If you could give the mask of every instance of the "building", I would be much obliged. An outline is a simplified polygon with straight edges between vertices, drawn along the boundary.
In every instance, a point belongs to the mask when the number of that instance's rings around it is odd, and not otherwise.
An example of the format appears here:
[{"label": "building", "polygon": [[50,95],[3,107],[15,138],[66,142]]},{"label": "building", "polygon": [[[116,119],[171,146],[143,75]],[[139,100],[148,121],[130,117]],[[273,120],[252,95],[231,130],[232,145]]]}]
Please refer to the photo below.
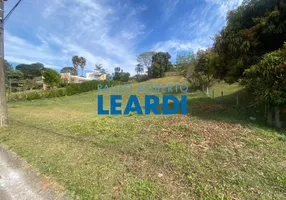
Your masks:
[{"label": "building", "polygon": [[61,73],[61,76],[62,80],[66,81],[68,83],[81,83],[85,81],[94,80],[106,80],[106,74],[102,74],[97,72],[89,72],[87,73],[86,74],[86,78],[84,77],[76,76],[72,75],[69,73]]},{"label": "building", "polygon": [[87,72],[86,74],[86,78],[89,80],[106,80],[106,74],[104,74],[97,72]]},{"label": "building", "polygon": [[90,80],[90,79],[85,78],[83,77],[71,75],[70,73],[61,73],[61,76],[62,80],[67,81],[67,83],[82,83],[82,82]]}]

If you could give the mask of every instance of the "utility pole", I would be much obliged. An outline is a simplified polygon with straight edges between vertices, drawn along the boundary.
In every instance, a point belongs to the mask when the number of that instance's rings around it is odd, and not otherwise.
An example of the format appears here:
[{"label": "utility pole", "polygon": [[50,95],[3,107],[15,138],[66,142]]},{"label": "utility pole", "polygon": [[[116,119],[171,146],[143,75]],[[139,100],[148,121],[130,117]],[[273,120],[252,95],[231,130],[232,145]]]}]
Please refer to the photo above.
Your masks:
[{"label": "utility pole", "polygon": [[0,0],[0,127],[1,127],[7,124],[8,122],[7,108],[6,97],[5,84],[4,65],[4,0]]}]

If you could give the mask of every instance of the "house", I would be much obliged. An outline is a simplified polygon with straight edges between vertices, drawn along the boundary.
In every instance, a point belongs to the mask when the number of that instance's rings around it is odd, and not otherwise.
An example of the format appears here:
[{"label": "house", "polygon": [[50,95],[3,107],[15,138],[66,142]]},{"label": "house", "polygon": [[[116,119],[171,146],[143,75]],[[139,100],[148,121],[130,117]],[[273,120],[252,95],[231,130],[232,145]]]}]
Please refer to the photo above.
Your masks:
[{"label": "house", "polygon": [[87,72],[86,74],[86,78],[89,80],[106,80],[106,74],[104,74],[97,72]]},{"label": "house", "polygon": [[66,81],[68,82],[66,83],[82,83],[82,82],[90,80],[90,79],[85,78],[83,77],[71,75],[70,73],[61,73],[61,78]]}]

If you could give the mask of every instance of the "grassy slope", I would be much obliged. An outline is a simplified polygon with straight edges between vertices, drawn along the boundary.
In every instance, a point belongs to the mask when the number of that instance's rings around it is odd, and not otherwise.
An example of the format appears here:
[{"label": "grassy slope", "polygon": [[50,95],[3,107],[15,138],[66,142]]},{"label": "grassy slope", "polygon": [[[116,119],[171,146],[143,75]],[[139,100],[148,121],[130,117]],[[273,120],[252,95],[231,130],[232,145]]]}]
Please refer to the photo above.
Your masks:
[{"label": "grassy slope", "polygon": [[[279,140],[282,136],[274,130],[252,124],[239,115],[235,110],[218,104],[214,101],[205,97],[202,93],[191,93],[188,97],[188,105],[191,115],[185,116],[178,115],[170,116],[141,116],[137,115],[121,116],[98,116],[96,102],[97,90],[87,93],[66,97],[25,102],[9,103],[9,115],[10,125],[0,131],[0,141],[25,158],[32,165],[51,178],[64,186],[73,194],[83,199],[145,199],[149,198],[162,199],[228,199],[235,198],[284,199],[286,192],[286,149],[285,142]],[[162,79],[152,80],[147,83],[178,83],[184,81],[178,77],[170,77]],[[124,94],[123,100],[125,104],[129,94]],[[139,94],[142,103],[143,94]],[[110,95],[105,93],[105,98]]]}]

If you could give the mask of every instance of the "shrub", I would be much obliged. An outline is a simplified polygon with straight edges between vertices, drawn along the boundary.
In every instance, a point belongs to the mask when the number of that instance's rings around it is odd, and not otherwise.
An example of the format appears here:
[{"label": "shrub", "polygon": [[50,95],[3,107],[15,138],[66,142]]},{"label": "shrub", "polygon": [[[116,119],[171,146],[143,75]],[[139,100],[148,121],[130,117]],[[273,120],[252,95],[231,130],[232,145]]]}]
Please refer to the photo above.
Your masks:
[{"label": "shrub", "polygon": [[138,75],[137,79],[138,77],[137,82],[143,82],[149,80],[149,79],[148,75]]},{"label": "shrub", "polygon": [[11,101],[30,100],[45,98],[49,98],[65,96],[69,96],[80,93],[96,90],[98,85],[100,84],[104,86],[106,85],[109,87],[122,84],[118,81],[101,81],[93,80],[91,81],[87,81],[79,84],[73,83],[65,88],[55,89],[44,91],[41,90],[37,91],[22,92],[16,93],[12,93],[12,94],[8,96],[7,100],[11,102]]}]

